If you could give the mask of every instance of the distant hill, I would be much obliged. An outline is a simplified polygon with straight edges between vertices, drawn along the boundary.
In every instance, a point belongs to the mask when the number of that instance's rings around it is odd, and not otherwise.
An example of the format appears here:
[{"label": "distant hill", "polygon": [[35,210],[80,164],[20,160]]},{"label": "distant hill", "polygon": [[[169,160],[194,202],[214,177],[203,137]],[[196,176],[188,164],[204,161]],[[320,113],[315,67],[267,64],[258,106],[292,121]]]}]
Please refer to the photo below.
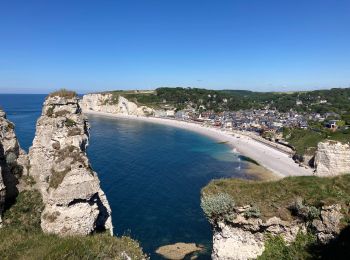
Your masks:
[{"label": "distant hill", "polygon": [[109,91],[116,95],[122,95],[140,104],[156,107],[161,105],[168,104],[180,109],[190,106],[196,109],[219,111],[234,111],[242,109],[259,109],[267,107],[271,109],[276,109],[282,112],[286,112],[292,109],[299,112],[315,112],[323,114],[329,112],[333,112],[341,114],[345,114],[350,112],[350,88],[334,88],[327,90],[304,91],[290,92],[257,92],[245,90],[212,90],[197,88],[169,88],[165,87],[158,88],[154,91],[139,92],[133,91]]}]

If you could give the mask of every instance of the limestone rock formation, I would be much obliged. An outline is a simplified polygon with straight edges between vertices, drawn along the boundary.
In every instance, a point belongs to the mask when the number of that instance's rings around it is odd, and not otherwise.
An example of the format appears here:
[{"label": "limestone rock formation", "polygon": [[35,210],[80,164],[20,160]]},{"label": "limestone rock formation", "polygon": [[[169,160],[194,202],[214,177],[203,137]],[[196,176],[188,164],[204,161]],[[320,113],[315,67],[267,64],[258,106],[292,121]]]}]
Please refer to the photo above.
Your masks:
[{"label": "limestone rock formation", "polygon": [[35,138],[29,152],[30,166],[30,175],[34,177],[41,192],[45,206],[41,219],[41,226],[44,232],[62,235],[86,235],[99,230],[109,230],[112,235],[111,210],[105,195],[101,189],[97,174],[91,168],[86,153],[89,136],[87,119],[82,115],[77,97],[49,96],[44,103],[41,117],[37,121]]},{"label": "limestone rock formation", "polygon": [[120,95],[116,96],[110,93],[97,93],[95,94],[90,94],[84,95],[80,103],[80,105],[83,111],[92,111],[110,113],[129,115],[146,116],[151,115],[155,112],[153,109],[146,106],[139,106],[135,103],[130,101],[124,97]]},{"label": "limestone rock formation", "polygon": [[316,175],[321,176],[333,176],[346,173],[350,173],[350,144],[343,144],[339,142],[333,141],[326,141],[318,143],[318,145],[315,157],[315,171]]},{"label": "limestone rock formation", "polygon": [[[277,217],[273,217],[264,221],[260,218],[246,217],[246,213],[252,208],[248,204],[247,206],[235,208],[236,215],[231,221],[220,221],[212,224],[214,225],[212,260],[237,260],[254,259],[261,255],[265,249],[265,242],[268,236],[266,235],[279,235],[288,243],[293,242],[299,232],[305,233],[308,225],[304,220],[298,218],[291,221],[284,221]],[[315,219],[311,224],[315,231],[316,236],[321,243],[326,243],[336,237],[339,232],[340,220],[342,216],[340,212],[341,209],[339,205],[323,206],[320,213],[320,219]]]},{"label": "limestone rock formation", "polygon": [[157,249],[156,253],[160,255],[166,259],[177,260],[185,259],[185,257],[190,255],[195,252],[199,252],[203,250],[205,248],[204,247],[200,245],[196,245],[195,243],[184,243],[180,242],[174,244],[162,246]]},{"label": "limestone rock formation", "polygon": [[20,148],[14,129],[14,124],[7,119],[4,111],[0,110],[0,226],[1,224],[1,216],[3,208],[5,201],[9,201],[14,200],[18,193],[18,180],[23,174],[27,174],[28,165],[27,156],[25,152]]}]

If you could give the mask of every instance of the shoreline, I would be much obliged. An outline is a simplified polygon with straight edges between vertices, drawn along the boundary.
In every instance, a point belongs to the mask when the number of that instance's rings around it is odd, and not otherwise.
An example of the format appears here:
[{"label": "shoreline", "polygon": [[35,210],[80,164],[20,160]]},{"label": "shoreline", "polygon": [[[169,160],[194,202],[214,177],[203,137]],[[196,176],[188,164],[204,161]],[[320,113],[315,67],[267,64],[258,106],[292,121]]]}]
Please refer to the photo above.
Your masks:
[{"label": "shoreline", "polygon": [[229,145],[233,150],[256,161],[262,166],[280,178],[292,176],[312,175],[312,169],[305,169],[294,162],[288,155],[269,146],[261,143],[249,137],[235,133],[230,133],[227,131],[204,126],[200,124],[192,123],[173,119],[149,117],[130,115],[117,114],[93,111],[84,111],[82,113],[94,115],[114,118],[118,119],[135,120],[152,123],[155,123],[188,130],[208,137],[219,142],[225,142],[225,145]]}]

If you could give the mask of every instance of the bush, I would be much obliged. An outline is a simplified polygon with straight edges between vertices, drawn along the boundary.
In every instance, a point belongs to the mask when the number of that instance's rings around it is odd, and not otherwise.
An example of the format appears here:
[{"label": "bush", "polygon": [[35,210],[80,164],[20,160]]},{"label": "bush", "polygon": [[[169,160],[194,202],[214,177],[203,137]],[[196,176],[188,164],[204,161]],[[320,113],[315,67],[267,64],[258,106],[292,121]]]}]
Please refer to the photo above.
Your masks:
[{"label": "bush", "polygon": [[54,108],[55,107],[51,106],[47,109],[46,114],[47,116],[51,117],[53,114]]},{"label": "bush", "polygon": [[71,127],[76,125],[76,122],[74,120],[67,118],[66,117],[65,126],[67,127]]},{"label": "bush", "polygon": [[261,214],[259,209],[258,208],[254,206],[254,207],[249,208],[244,214],[245,217],[248,218],[259,218]]},{"label": "bush", "polygon": [[313,221],[312,220],[320,217],[320,209],[314,206],[310,206],[304,205],[302,198],[297,198],[295,201],[289,208],[291,210],[293,214],[302,218],[309,221]]},{"label": "bush", "polygon": [[229,215],[233,212],[233,208],[235,204],[234,201],[231,196],[226,193],[218,193],[220,194],[208,195],[204,195],[201,200],[201,206],[203,210],[206,215],[210,220],[221,219],[227,219]]},{"label": "bush", "polygon": [[70,99],[68,98],[73,98],[77,96],[77,95],[75,91],[71,91],[63,88],[64,89],[61,89],[57,91],[53,92],[49,94],[49,97],[52,97],[57,96],[66,98]]}]

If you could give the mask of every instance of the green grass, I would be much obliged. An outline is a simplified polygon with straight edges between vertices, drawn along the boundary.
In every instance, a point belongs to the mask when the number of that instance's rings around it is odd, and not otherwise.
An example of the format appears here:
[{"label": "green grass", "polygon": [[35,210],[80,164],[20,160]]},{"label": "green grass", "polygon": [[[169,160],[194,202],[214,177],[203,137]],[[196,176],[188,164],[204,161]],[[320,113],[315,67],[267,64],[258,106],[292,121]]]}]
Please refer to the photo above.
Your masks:
[{"label": "green grass", "polygon": [[284,129],[284,136],[289,143],[294,147],[297,154],[302,155],[312,153],[316,150],[318,143],[327,140],[340,141],[338,142],[346,143],[350,142],[350,131],[344,130],[343,131],[339,130],[335,132],[332,132],[327,129],[323,129],[318,131],[299,129]]},{"label": "green grass", "polygon": [[76,122],[73,120],[69,118],[66,118],[65,125],[67,127],[71,127],[76,126]]},{"label": "green grass", "polygon": [[102,233],[84,237],[61,237],[54,235],[44,234],[40,228],[40,218],[43,207],[41,196],[38,191],[23,191],[18,196],[15,204],[4,213],[4,227],[0,229],[0,259],[6,259],[10,260],[14,259],[25,260],[50,259],[123,259],[124,252],[134,260],[146,258],[137,242],[126,236],[118,237],[113,237],[105,233]]},{"label": "green grass", "polygon": [[288,137],[286,139],[295,149],[296,153],[300,155],[304,155],[307,151],[309,148],[316,149],[318,143],[326,139],[326,135],[324,133],[320,132],[316,132],[311,130],[295,129],[288,129],[287,131],[286,129],[284,135]]},{"label": "green grass", "polygon": [[252,205],[259,209],[262,218],[265,219],[276,216],[289,221],[292,217],[289,207],[299,198],[303,199],[305,205],[319,207],[336,203],[341,204],[345,215],[345,219],[349,219],[350,214],[348,211],[350,200],[350,175],[344,175],[331,178],[323,178],[312,176],[289,177],[276,181],[267,182],[236,179],[223,179],[211,181],[207,186],[202,189],[202,196],[223,193],[229,194],[234,199],[236,206]]},{"label": "green grass", "polygon": [[256,259],[263,260],[282,259],[286,260],[305,259],[317,259],[319,255],[318,256],[319,251],[313,250],[316,245],[316,237],[313,235],[308,233],[306,234],[299,233],[296,238],[295,241],[288,246],[286,244],[282,237],[278,236],[270,237],[266,242],[265,246],[265,250],[261,256]]}]

